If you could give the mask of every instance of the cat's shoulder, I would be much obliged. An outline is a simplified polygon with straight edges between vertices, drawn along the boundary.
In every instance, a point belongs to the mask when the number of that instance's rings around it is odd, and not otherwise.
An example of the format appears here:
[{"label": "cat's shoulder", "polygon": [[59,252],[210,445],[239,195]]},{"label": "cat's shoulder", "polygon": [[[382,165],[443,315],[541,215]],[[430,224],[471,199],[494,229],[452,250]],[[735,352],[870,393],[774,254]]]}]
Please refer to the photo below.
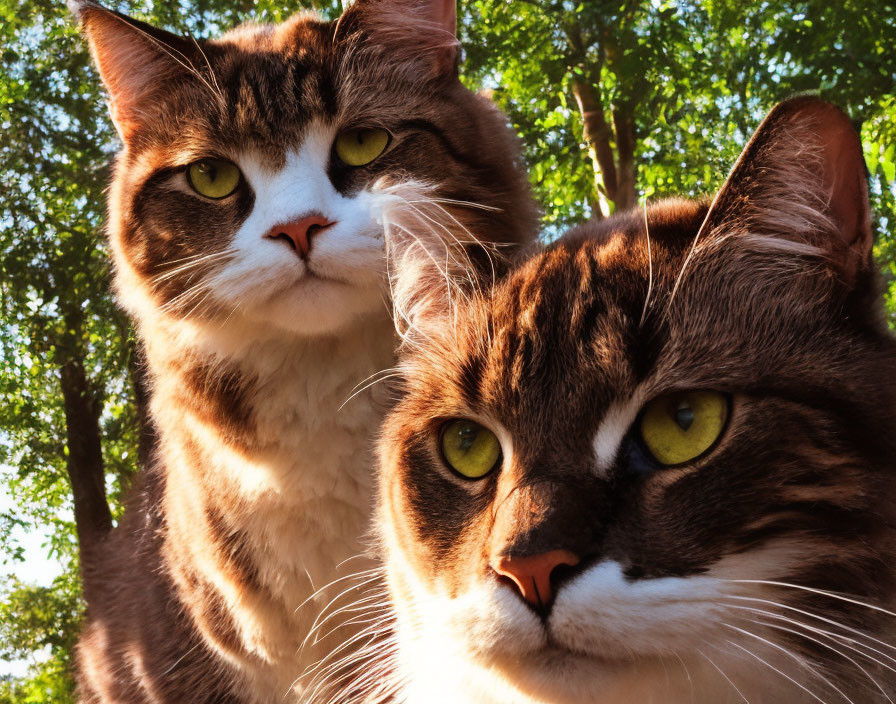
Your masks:
[{"label": "cat's shoulder", "polygon": [[601,219],[591,219],[569,230],[551,246],[556,248],[577,249],[587,242],[591,242],[600,247],[620,238],[634,238],[643,236],[646,230],[653,237],[692,237],[699,229],[708,211],[709,199],[667,198],[648,205],[639,207]]}]

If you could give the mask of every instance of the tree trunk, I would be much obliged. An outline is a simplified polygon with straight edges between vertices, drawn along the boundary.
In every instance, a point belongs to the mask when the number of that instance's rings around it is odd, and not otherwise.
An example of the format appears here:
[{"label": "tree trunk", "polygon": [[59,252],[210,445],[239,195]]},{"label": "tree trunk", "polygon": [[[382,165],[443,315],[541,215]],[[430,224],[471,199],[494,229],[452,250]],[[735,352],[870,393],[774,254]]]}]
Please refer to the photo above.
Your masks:
[{"label": "tree trunk", "polygon": [[614,202],[618,211],[623,211],[633,208],[637,203],[635,156],[635,131],[633,111],[625,107],[614,109],[613,116],[618,156],[618,175],[616,196]]},{"label": "tree trunk", "polygon": [[[583,137],[588,145],[595,173],[595,190],[599,201],[603,197],[615,202],[617,189],[617,173],[611,141],[612,133],[606,119],[597,86],[582,77],[574,76],[572,83],[572,90],[579,108],[583,124]],[[599,218],[607,214],[598,208],[592,215]]]},{"label": "tree trunk", "polygon": [[66,421],[67,469],[73,490],[75,523],[83,562],[86,555],[95,549],[112,528],[112,519],[105,492],[105,478],[99,422],[101,407],[90,387],[81,357],[74,357],[62,363],[61,372],[61,383]]},{"label": "tree trunk", "polygon": [[138,427],[138,468],[146,467],[150,460],[153,449],[156,443],[156,432],[152,422],[149,410],[149,401],[150,397],[148,373],[143,343],[138,339],[134,345],[128,364],[130,377],[133,387]]}]

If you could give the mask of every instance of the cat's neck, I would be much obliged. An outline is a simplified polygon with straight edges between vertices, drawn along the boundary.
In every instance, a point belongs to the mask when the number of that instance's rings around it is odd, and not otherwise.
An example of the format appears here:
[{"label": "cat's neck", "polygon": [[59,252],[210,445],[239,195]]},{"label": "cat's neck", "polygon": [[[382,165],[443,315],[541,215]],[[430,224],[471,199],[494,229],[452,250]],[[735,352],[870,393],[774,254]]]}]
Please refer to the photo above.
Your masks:
[{"label": "cat's neck", "polygon": [[[336,578],[371,565],[360,556],[369,521],[373,483],[372,434],[387,406],[379,386],[362,389],[392,363],[394,340],[385,311],[381,319],[365,320],[339,336],[304,338],[240,324],[213,330],[163,320],[143,328],[153,386],[152,411],[160,438],[159,453],[166,479],[163,506],[170,568],[183,585],[197,580],[211,586],[224,601],[241,647],[228,655],[244,661],[255,657],[265,663],[282,663],[283,682],[275,671],[266,675],[282,690],[295,676],[295,654],[300,640],[331,595],[326,592],[299,609],[318,587]],[[308,648],[303,657],[311,662],[320,655]]]},{"label": "cat's neck", "polygon": [[367,458],[371,430],[386,406],[378,385],[362,388],[392,363],[394,342],[385,312],[381,319],[366,320],[339,335],[307,338],[240,324],[210,330],[184,323],[158,323],[147,337],[147,353],[153,384],[152,412],[158,428],[169,474],[188,474],[208,490],[203,502],[220,497],[254,510],[277,504],[279,509],[298,508],[331,494],[350,501],[368,515],[367,493],[372,481],[370,466],[354,472],[359,460]]}]

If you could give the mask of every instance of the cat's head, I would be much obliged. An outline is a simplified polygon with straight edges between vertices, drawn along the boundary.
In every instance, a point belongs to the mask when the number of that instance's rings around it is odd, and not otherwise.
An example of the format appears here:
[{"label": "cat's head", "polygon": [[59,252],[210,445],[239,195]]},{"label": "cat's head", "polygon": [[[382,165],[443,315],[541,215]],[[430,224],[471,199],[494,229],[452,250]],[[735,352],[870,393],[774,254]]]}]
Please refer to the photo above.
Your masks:
[{"label": "cat's head", "polygon": [[423,256],[397,258],[417,264],[396,273],[407,332],[399,403],[387,420],[381,445],[381,527],[399,630],[400,660],[417,701],[439,701],[439,691],[462,691],[469,701],[522,701],[522,691],[551,702],[741,701],[737,687],[752,701],[803,701],[807,687],[827,702],[843,686],[865,703],[880,695],[868,673],[883,672],[893,646],[871,640],[893,632],[894,616],[857,603],[888,604],[894,587],[894,486],[896,454],[896,348],[884,325],[870,251],[872,241],[865,171],[859,140],[845,114],[818,99],[801,98],[779,105],[761,126],[712,203],[669,201],[574,230],[482,294],[460,277],[426,276]]},{"label": "cat's head", "polygon": [[415,226],[463,240],[473,231],[499,244],[526,241],[535,237],[536,213],[517,159],[516,143],[499,112],[486,99],[465,89],[458,79],[454,0],[358,0],[336,21],[326,22],[307,12],[276,26],[247,24],[211,41],[177,36],[83,0],[70,0],[110,96],[110,110],[124,147],[117,160],[110,198],[110,231],[120,297],[138,318],[168,316],[219,326],[241,320],[304,334],[329,333],[384,306],[383,211],[401,209],[416,217]]}]

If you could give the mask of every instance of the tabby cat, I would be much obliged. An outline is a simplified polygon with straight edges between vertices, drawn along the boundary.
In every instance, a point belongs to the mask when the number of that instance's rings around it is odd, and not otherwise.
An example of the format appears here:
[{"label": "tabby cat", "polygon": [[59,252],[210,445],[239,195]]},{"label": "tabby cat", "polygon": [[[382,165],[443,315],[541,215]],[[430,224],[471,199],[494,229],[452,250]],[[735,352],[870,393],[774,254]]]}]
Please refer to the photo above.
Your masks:
[{"label": "tabby cat", "polygon": [[211,41],[177,36],[88,2],[71,1],[110,97],[112,117],[123,143],[110,189],[109,234],[118,297],[134,319],[145,348],[152,385],[151,415],[159,440],[122,520],[101,550],[83,556],[88,618],[77,652],[80,698],[86,702],[275,702],[312,700],[303,671],[344,638],[326,635],[352,614],[331,615],[322,629],[315,617],[339,591],[374,579],[362,539],[371,515],[374,459],[371,439],[389,399],[364,388],[367,378],[393,364],[396,340],[387,298],[382,222],[397,212],[418,231],[462,240],[464,257],[485,268],[499,259],[466,232],[481,233],[498,246],[531,241],[538,222],[513,136],[501,115],[487,100],[466,90],[458,80],[454,0],[359,0],[332,23],[304,13],[276,26],[247,24]]},{"label": "tabby cat", "polygon": [[410,703],[690,704],[895,701],[896,685],[896,543],[896,342],[887,329],[871,251],[872,239],[865,168],[858,136],[842,111],[817,99],[803,96],[781,104],[766,117],[712,203],[672,200],[577,228],[503,278],[490,293],[472,288],[461,268],[436,273],[428,260],[442,245],[399,236],[392,248],[397,306],[407,321],[398,402],[387,418],[381,448],[381,531],[397,625],[397,659],[386,668]]}]

